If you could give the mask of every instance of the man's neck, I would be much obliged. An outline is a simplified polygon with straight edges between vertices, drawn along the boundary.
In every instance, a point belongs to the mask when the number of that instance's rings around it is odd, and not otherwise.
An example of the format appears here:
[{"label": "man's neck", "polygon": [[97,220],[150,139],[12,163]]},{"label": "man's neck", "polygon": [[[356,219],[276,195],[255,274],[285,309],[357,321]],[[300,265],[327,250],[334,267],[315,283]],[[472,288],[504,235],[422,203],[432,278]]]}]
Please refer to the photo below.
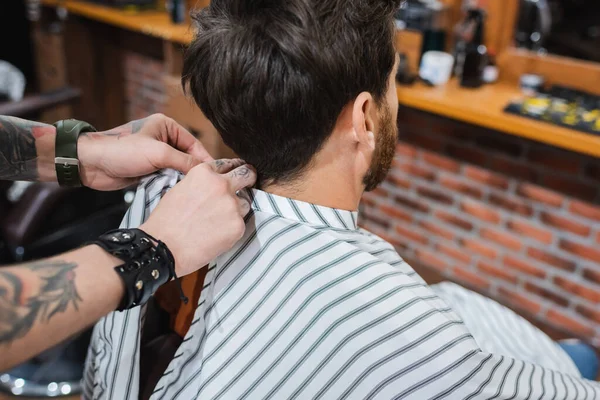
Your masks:
[{"label": "man's neck", "polygon": [[363,190],[363,186],[354,184],[350,179],[323,169],[324,170],[312,170],[305,175],[291,183],[287,184],[276,184],[267,186],[263,190],[272,194],[317,205],[343,210],[356,211],[358,207]]}]

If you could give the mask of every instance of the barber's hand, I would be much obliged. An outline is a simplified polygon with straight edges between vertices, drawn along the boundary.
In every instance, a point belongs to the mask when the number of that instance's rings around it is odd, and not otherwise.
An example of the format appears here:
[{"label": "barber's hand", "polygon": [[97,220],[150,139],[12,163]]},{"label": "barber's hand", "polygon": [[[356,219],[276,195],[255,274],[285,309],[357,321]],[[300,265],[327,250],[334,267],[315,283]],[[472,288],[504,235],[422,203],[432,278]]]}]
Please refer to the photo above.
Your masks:
[{"label": "barber's hand", "polygon": [[248,202],[238,197],[235,192],[254,185],[256,178],[255,170],[240,160],[217,160],[202,164],[190,170],[186,177],[166,194],[147,220],[140,228],[165,243],[175,257],[177,274],[183,276],[194,272],[207,264],[219,255],[228,250],[243,236],[245,229],[243,218],[251,210]]},{"label": "barber's hand", "polygon": [[98,190],[117,190],[136,183],[142,177],[163,168],[171,168],[186,173],[192,168],[202,162],[213,160],[199,141],[190,133],[173,120],[161,114],[155,114],[149,117],[131,122],[108,131],[82,134],[78,142],[78,154],[80,162],[82,184],[86,186]]}]

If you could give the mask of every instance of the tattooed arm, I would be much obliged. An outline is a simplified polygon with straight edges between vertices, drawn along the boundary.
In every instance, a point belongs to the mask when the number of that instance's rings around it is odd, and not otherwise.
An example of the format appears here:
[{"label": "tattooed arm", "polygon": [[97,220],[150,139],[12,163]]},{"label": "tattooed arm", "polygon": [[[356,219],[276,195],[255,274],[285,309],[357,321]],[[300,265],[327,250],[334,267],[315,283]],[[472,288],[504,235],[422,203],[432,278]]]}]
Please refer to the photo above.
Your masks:
[{"label": "tattooed arm", "polygon": [[123,295],[123,287],[119,278],[113,268],[121,263],[95,245],[88,247],[50,259],[13,267],[0,268],[0,372],[28,359],[79,332],[92,324],[104,315],[115,309]]},{"label": "tattooed arm", "polygon": [[47,181],[56,179],[54,169],[54,150],[55,130],[54,126],[45,124],[28,121],[12,117],[0,116],[0,180],[43,180]]},{"label": "tattooed arm", "polygon": [[[135,183],[142,177],[163,168],[173,168],[185,173],[200,162],[212,160],[199,141],[173,120],[160,114],[156,114],[149,117],[131,122],[111,130],[81,135],[78,142],[78,154],[80,162],[81,178],[84,185],[99,190],[116,190]],[[56,130],[54,126],[0,115],[0,180],[56,181],[54,162]]]},{"label": "tattooed arm", "polygon": [[[49,348],[82,330],[117,307],[123,295],[123,285],[114,267],[123,263],[96,246],[92,245],[46,260],[10,267],[0,267],[0,372]],[[255,184],[256,175],[253,169],[240,160],[221,160],[202,164],[192,169],[184,179],[167,193],[140,229],[164,242],[174,254],[177,276],[183,276],[192,273],[232,247],[245,231],[244,218],[251,206],[236,195],[237,191]]]}]

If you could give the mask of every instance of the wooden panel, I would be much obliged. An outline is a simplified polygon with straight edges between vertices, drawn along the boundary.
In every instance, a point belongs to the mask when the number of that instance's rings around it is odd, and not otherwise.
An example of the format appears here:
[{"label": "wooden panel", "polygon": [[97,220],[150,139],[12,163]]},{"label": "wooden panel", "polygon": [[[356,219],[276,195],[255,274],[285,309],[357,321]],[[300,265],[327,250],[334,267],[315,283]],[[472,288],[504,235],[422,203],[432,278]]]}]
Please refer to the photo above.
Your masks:
[{"label": "wooden panel", "polygon": [[101,105],[101,93],[98,92],[99,88],[96,81],[97,70],[99,67],[96,54],[96,44],[91,30],[77,18],[71,18],[65,25],[65,35],[67,39],[65,45],[65,52],[68,60],[77,60],[77,62],[70,62],[68,66],[68,80],[71,86],[80,88],[82,92],[82,96],[77,103],[73,105],[73,113],[77,118],[88,122],[99,129],[102,123],[103,108]]},{"label": "wooden panel", "polygon": [[516,25],[518,16],[520,0],[489,0],[495,3],[495,7],[501,7],[503,10],[502,20],[500,22],[501,29],[498,32],[496,43],[497,48],[496,51],[500,54],[506,50],[513,46]]},{"label": "wooden panel", "polygon": [[498,62],[502,75],[502,79],[511,82],[517,83],[521,75],[527,73],[533,73],[541,75],[545,77],[548,83],[553,84],[560,84],[587,91],[600,95],[600,64],[552,55],[541,56],[526,50],[513,48],[509,48],[499,57]]},{"label": "wooden panel", "polygon": [[[57,90],[67,86],[67,74],[64,50],[64,40],[63,33],[58,30],[51,31],[45,24],[39,22],[33,24],[33,35],[35,56],[37,71],[38,90],[43,93]],[[61,105],[50,110],[43,112],[40,118],[42,122],[52,123],[58,120],[70,118],[72,114],[70,105]]]},{"label": "wooden panel", "polygon": [[41,4],[49,6],[61,6],[65,8],[72,14],[78,15],[133,31],[142,33],[146,35],[181,43],[188,45],[194,35],[188,24],[172,24],[167,13],[163,11],[154,11],[126,12],[118,9],[100,5],[72,0],[41,0]]},{"label": "wooden panel", "polygon": [[396,33],[395,43],[396,49],[399,53],[404,53],[408,56],[410,72],[416,74],[419,68],[419,63],[423,40],[423,36],[421,32],[409,30],[397,30]]},{"label": "wooden panel", "polygon": [[165,73],[172,76],[181,76],[183,69],[183,55],[185,47],[180,44],[168,41],[164,41],[163,44],[164,61],[165,67]]},{"label": "wooden panel", "polygon": [[422,84],[416,84],[412,86],[398,86],[397,93],[400,104],[458,120],[544,143],[569,150],[593,156],[600,157],[600,136],[588,134],[510,114],[504,113],[503,109],[509,102],[522,97],[520,91],[517,86],[504,83],[489,85],[474,90],[462,88],[454,78],[445,86],[430,88]]}]

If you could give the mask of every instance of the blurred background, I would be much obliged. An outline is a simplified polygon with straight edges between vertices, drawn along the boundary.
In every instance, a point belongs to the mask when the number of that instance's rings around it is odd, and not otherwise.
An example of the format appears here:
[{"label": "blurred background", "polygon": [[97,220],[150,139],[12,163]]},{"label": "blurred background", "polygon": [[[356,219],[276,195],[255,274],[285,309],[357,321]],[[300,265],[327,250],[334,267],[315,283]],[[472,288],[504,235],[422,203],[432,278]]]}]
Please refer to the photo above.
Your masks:
[{"label": "blurred background", "polygon": [[[600,2],[596,0],[403,0],[396,18],[396,44],[401,63],[397,78],[400,132],[393,169],[381,188],[365,195],[361,207],[361,225],[390,242],[429,283],[451,280],[503,303],[557,339],[576,337],[600,349]],[[209,0],[15,0],[0,2],[0,15],[12,23],[0,25],[0,113],[51,123],[69,117],[85,120],[102,131],[161,111],[195,133],[215,158],[232,156],[211,124],[180,90],[181,56],[193,33],[188,12],[209,5]],[[49,256],[73,248],[118,224],[132,197],[130,189],[114,193],[97,193],[82,189],[62,189],[50,184],[0,183],[0,265]],[[89,336],[88,332],[0,376],[0,399],[11,396],[77,396]]]}]

